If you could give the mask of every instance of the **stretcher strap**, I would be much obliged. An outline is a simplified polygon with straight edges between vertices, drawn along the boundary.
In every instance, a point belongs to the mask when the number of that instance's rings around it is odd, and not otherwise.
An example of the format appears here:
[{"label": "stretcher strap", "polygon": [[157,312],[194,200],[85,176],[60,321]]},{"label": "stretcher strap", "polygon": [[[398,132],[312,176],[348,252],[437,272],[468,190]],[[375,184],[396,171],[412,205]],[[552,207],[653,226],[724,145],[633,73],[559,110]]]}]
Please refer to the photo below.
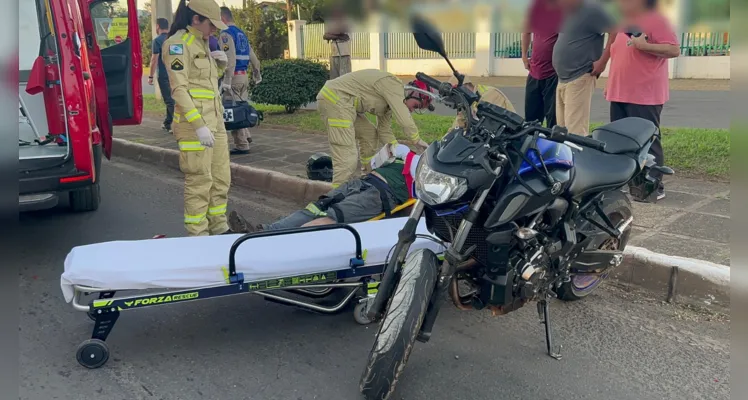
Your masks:
[{"label": "stretcher strap", "polygon": [[392,205],[387,194],[392,192],[391,191],[390,187],[383,181],[376,176],[371,174],[365,177],[363,181],[368,183],[375,188],[378,192],[381,200],[382,206],[382,210],[385,214],[385,217],[390,217],[392,208]]}]

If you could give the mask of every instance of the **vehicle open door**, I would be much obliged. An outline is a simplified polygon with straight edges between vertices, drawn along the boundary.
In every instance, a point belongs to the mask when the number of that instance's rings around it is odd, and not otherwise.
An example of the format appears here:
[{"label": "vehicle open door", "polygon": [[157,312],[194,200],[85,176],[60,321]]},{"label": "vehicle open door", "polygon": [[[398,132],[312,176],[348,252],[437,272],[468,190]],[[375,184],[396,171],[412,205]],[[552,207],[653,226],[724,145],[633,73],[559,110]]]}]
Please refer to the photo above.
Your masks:
[{"label": "vehicle open door", "polygon": [[111,155],[111,148],[113,125],[137,125],[141,123],[143,107],[142,88],[142,68],[141,47],[137,0],[79,0],[84,18],[86,29],[86,39],[89,50],[89,57],[94,79],[96,98],[98,123],[102,136],[104,152],[108,159]]}]

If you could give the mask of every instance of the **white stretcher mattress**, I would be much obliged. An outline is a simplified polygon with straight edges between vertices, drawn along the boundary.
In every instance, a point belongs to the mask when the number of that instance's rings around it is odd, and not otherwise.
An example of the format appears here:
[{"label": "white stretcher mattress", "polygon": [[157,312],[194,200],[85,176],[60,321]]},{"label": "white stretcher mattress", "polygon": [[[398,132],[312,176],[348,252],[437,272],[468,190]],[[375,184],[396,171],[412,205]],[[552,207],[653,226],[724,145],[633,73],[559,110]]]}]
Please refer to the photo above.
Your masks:
[{"label": "white stretcher mattress", "polygon": [[[75,247],[67,255],[61,280],[61,286],[66,302],[71,302],[74,295],[73,285],[115,290],[172,289],[203,287],[225,283],[223,268],[228,269],[230,247],[241,234],[200,237],[187,237],[107,242]],[[236,271],[243,273],[245,282],[348,269],[350,258],[355,257],[355,239],[348,230],[337,229],[317,232],[299,233],[249,239],[240,246],[236,253]],[[405,224],[407,217],[352,224],[361,237],[362,249],[367,250],[366,265],[382,265],[397,240],[397,233]],[[444,251],[442,245],[419,237],[411,247],[411,252],[417,249],[427,248],[439,253]],[[423,219],[416,230],[418,234],[429,235]]]}]

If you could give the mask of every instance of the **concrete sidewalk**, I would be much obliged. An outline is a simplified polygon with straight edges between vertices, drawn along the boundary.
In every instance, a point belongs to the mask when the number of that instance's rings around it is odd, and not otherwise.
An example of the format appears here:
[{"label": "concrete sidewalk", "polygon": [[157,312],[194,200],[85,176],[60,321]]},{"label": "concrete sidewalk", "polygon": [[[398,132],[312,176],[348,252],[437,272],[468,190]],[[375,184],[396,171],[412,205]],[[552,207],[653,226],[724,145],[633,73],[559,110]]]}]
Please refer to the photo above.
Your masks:
[{"label": "concrete sidewalk", "polygon": [[[672,177],[666,181],[667,198],[655,204],[634,203],[635,214],[633,235],[630,244],[663,254],[698,259],[724,265],[730,265],[729,231],[730,215],[730,189],[727,183],[710,182],[679,177]],[[233,163],[274,171],[301,178],[306,178],[305,164],[310,155],[320,151],[328,151],[327,136],[266,128],[252,130],[253,143],[250,155],[232,156]],[[146,115],[141,126],[124,126],[115,128],[115,137],[138,143],[176,150],[177,146],[173,136],[159,129],[161,121]]]}]

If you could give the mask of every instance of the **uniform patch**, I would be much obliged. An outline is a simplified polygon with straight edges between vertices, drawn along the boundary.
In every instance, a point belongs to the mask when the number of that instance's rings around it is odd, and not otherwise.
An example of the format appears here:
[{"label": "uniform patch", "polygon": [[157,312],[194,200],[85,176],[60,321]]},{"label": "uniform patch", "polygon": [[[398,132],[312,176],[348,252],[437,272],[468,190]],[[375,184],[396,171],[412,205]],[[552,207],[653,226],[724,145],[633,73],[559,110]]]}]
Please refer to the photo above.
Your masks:
[{"label": "uniform patch", "polygon": [[170,66],[172,70],[176,71],[180,71],[184,69],[184,65],[179,59],[175,59],[171,62]]},{"label": "uniform patch", "polygon": [[171,44],[173,45],[169,45],[169,55],[183,55],[184,53],[182,44]]},{"label": "uniform patch", "polygon": [[230,48],[229,47],[228,45],[224,45],[223,47],[223,51],[226,52],[228,52]]},{"label": "uniform patch", "polygon": [[222,39],[223,43],[228,43],[228,35],[222,35]]}]

